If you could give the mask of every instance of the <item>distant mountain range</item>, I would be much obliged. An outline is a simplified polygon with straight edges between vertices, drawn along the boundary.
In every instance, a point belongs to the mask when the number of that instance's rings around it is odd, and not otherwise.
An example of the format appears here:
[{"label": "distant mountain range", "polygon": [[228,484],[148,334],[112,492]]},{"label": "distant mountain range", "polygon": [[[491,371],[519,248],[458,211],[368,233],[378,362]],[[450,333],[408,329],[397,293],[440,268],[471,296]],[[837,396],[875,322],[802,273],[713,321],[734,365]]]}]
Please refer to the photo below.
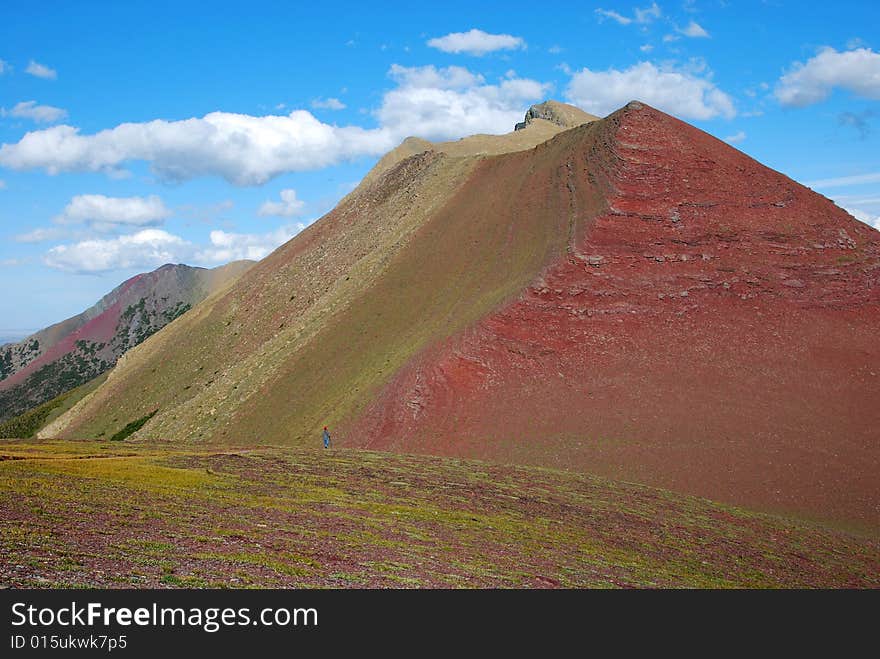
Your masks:
[{"label": "distant mountain range", "polygon": [[[457,456],[561,468],[648,484],[755,508],[880,529],[880,441],[880,234],[819,195],[694,127],[636,101],[601,119],[550,101],[531,109],[517,131],[501,136],[480,135],[438,145],[411,137],[384,158],[336,208],[238,278],[124,357],[103,384],[40,433],[46,437],[109,438],[129,427],[131,441],[155,439],[247,445],[319,446],[321,427],[331,425],[334,445]],[[158,312],[136,295],[119,308],[96,343],[133,345],[153,325],[124,323],[148,309],[150,318],[171,319],[182,306],[172,299]],[[41,342],[20,344],[15,359],[34,360]],[[75,354],[87,365],[102,356],[89,342]]]},{"label": "distant mountain range", "polygon": [[199,302],[228,284],[252,265],[251,261],[239,261],[213,269],[167,264],[152,272],[138,275],[126,281],[84,312],[17,341],[0,346],[0,421],[7,420],[80,385],[110,369],[125,352],[156,332]]}]

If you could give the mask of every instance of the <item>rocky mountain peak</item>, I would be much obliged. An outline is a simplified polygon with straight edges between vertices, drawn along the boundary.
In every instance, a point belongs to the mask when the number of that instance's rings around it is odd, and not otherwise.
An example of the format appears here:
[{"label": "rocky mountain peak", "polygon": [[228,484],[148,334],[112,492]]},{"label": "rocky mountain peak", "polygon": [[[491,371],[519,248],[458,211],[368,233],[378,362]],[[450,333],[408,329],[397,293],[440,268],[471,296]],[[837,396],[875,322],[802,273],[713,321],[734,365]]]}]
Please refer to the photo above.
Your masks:
[{"label": "rocky mountain peak", "polygon": [[523,130],[537,119],[545,120],[568,129],[597,120],[600,118],[589,114],[575,106],[551,100],[538,104],[532,105],[525,114],[524,121],[515,124],[514,131]]}]

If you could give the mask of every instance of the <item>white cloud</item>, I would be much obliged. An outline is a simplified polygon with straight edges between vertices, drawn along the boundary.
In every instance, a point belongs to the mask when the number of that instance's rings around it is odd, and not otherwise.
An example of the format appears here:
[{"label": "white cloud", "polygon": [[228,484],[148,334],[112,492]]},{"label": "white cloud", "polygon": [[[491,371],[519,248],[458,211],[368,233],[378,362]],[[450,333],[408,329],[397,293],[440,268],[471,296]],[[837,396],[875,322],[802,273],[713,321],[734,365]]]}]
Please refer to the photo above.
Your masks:
[{"label": "white cloud", "polygon": [[378,128],[366,129],[354,125],[338,126],[321,122],[308,111],[296,110],[285,116],[257,116],[216,112],[197,118],[174,121],[156,120],[143,123],[127,123],[86,136],[76,128],[65,124],[27,133],[19,142],[0,146],[0,166],[21,170],[43,168],[50,174],[72,171],[102,172],[115,177],[124,174],[124,163],[137,160],[150,162],[154,174],[167,181],[180,181],[202,176],[220,176],[237,185],[259,185],[282,173],[319,169],[358,157],[381,155],[397,145],[405,136],[416,135],[429,139],[453,139],[479,132],[500,134],[510,130],[531,103],[541,99],[551,86],[530,79],[508,78],[495,85],[462,67],[407,67],[393,65],[388,74],[397,86],[384,94],[380,107],[374,113],[380,122]]},{"label": "white cloud", "polygon": [[880,172],[874,172],[865,174],[818,180],[807,183],[809,187],[826,188],[844,187],[875,183],[880,183]]},{"label": "white cloud", "polygon": [[477,133],[506,133],[518,122],[529,104],[542,98],[549,90],[550,86],[530,79],[508,78],[495,85],[483,84],[483,78],[459,67],[437,69],[432,66],[409,68],[394,65],[389,73],[398,83],[398,87],[386,94],[376,115],[382,125],[392,127],[399,138],[414,134],[432,140],[451,139]]},{"label": "white cloud", "polygon": [[635,19],[637,23],[644,24],[649,23],[656,19],[660,18],[662,14],[661,10],[657,3],[653,2],[651,6],[643,9],[635,8]]},{"label": "white cloud", "polygon": [[564,50],[558,45],[553,45],[547,49],[550,54],[558,54],[562,52]]},{"label": "white cloud", "polygon": [[316,109],[325,109],[337,111],[345,109],[347,106],[338,99],[333,97],[323,99],[316,99],[312,101],[311,106]]},{"label": "white cloud", "polygon": [[664,111],[686,119],[710,119],[720,115],[729,119],[736,115],[732,99],[722,91],[708,78],[686,71],[659,68],[649,62],[641,62],[625,70],[609,69],[605,71],[595,71],[585,68],[573,75],[566,92],[568,100],[588,112],[603,116],[633,100],[641,100]]},{"label": "white cloud", "polygon": [[190,252],[191,245],[179,237],[159,229],[145,229],[131,235],[125,235],[110,239],[91,239],[68,245],[61,245],[51,248],[44,257],[44,263],[50,267],[67,272],[78,273],[95,273],[121,269],[154,268],[165,263],[182,261],[181,256]]},{"label": "white cloud", "polygon": [[507,34],[490,34],[478,29],[472,29],[467,32],[450,33],[442,37],[433,38],[428,41],[427,45],[447,53],[457,54],[462,53],[478,56],[482,56],[490,52],[501,50],[512,50],[526,48],[526,43],[522,38]]},{"label": "white cloud", "polygon": [[450,89],[462,89],[482,84],[486,81],[482,75],[471,73],[467,68],[458,66],[451,66],[439,69],[432,65],[417,67],[405,67],[394,63],[390,68],[388,74],[400,87],[415,88]]},{"label": "white cloud", "polygon": [[599,8],[594,11],[600,17],[600,21],[606,19],[610,19],[622,25],[628,25],[633,23],[645,25],[661,17],[662,13],[661,9],[655,1],[650,6],[643,8],[635,8],[633,18],[625,16],[616,11]]},{"label": "white cloud", "polygon": [[264,202],[259,209],[258,214],[261,216],[293,217],[302,214],[306,203],[298,199],[294,189],[285,189],[280,192],[281,202],[268,201]]},{"label": "white cloud", "polygon": [[38,228],[26,233],[14,236],[16,241],[22,243],[35,243],[61,239],[69,237],[69,230],[58,227],[49,227],[47,228]]},{"label": "white cloud", "polygon": [[744,131],[739,131],[733,135],[724,138],[728,143],[735,144],[739,143],[745,140],[747,136]]},{"label": "white cloud", "polygon": [[805,63],[796,62],[787,73],[780,78],[775,89],[775,96],[781,104],[787,106],[802,107],[819,102],[827,98],[834,88],[841,88],[860,96],[872,99],[880,99],[880,55],[867,47],[838,53],[834,48],[826,47]]},{"label": "white cloud", "polygon": [[63,109],[47,105],[37,105],[37,101],[25,101],[17,103],[11,110],[4,109],[0,110],[0,115],[21,118],[26,118],[38,123],[53,123],[59,121],[67,116],[67,111]]},{"label": "white cloud", "polygon": [[696,22],[692,20],[685,28],[677,28],[678,32],[688,37],[695,38],[709,38],[709,33],[701,26]]},{"label": "white cloud", "polygon": [[285,243],[305,228],[305,224],[298,223],[288,225],[264,234],[248,234],[232,233],[219,230],[210,231],[210,246],[199,249],[194,255],[194,261],[201,264],[210,265],[244,259],[259,260],[266,256],[279,246]]},{"label": "white cloud", "polygon": [[296,222],[262,234],[248,234],[228,232],[220,230],[211,231],[208,245],[198,245],[161,229],[144,229],[132,234],[106,239],[89,239],[50,248],[42,259],[49,267],[66,272],[82,274],[88,274],[130,269],[149,270],[166,263],[188,263],[194,265],[210,266],[242,259],[259,260],[300,232],[306,225]]},{"label": "white cloud", "polygon": [[676,35],[672,34],[667,34],[663,36],[662,41],[665,43],[669,43],[674,42],[680,40],[680,37]]},{"label": "white cloud", "polygon": [[60,216],[54,219],[60,224],[70,224],[85,223],[100,231],[117,229],[126,226],[135,227],[159,225],[171,215],[171,211],[167,208],[161,198],[155,195],[147,197],[108,197],[103,195],[87,194],[73,197]]},{"label": "white cloud", "polygon": [[25,70],[28,74],[45,79],[57,79],[57,72],[53,69],[49,67],[31,60]]},{"label": "white cloud", "polygon": [[622,25],[627,25],[633,22],[633,19],[622,15],[615,11],[611,10],[606,10],[598,7],[595,12],[601,19],[605,19],[605,18],[613,20]]},{"label": "white cloud", "polygon": [[5,61],[1,59],[0,60],[0,75],[2,75],[11,69],[10,65]]},{"label": "white cloud", "polygon": [[0,190],[6,189],[7,185],[5,181],[5,180],[0,179]]},{"label": "white cloud", "polygon": [[834,195],[834,201],[843,207],[847,207],[852,206],[860,208],[864,208],[868,206],[877,208],[880,212],[880,197],[876,196],[871,196],[871,192],[866,192],[862,194],[842,195]]},{"label": "white cloud", "polygon": [[880,215],[872,214],[862,210],[853,208],[843,208],[849,213],[858,220],[863,222],[876,229],[880,230]]},{"label": "white cloud", "polygon": [[237,185],[258,185],[283,172],[319,169],[357,156],[381,154],[395,145],[389,131],[367,130],[355,126],[339,127],[322,123],[307,111],[298,110],[284,116],[254,116],[221,112],[211,113],[203,117],[176,121],[156,120],[144,123],[127,123],[90,135],[80,135],[79,129],[66,124],[28,133],[16,144],[4,144],[0,149],[0,165],[19,170],[43,168],[51,175],[67,171],[87,171],[120,174],[120,164],[132,160],[151,161],[153,170],[162,180],[177,181],[208,175],[218,175]]},{"label": "white cloud", "polygon": [[651,52],[654,48],[654,46],[650,44],[645,44],[641,46],[640,47],[640,51],[643,52],[647,53]]}]

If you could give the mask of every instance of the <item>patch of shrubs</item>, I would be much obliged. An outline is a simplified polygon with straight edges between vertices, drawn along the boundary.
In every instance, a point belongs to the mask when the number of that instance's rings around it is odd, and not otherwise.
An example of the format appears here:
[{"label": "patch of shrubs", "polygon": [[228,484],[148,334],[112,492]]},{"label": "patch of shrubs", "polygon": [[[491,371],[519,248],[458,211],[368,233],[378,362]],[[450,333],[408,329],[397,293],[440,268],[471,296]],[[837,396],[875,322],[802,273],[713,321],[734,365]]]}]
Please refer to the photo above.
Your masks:
[{"label": "patch of shrubs", "polygon": [[144,416],[136,420],[129,423],[123,428],[111,437],[110,436],[110,441],[122,441],[142,428],[158,411],[157,409]]}]

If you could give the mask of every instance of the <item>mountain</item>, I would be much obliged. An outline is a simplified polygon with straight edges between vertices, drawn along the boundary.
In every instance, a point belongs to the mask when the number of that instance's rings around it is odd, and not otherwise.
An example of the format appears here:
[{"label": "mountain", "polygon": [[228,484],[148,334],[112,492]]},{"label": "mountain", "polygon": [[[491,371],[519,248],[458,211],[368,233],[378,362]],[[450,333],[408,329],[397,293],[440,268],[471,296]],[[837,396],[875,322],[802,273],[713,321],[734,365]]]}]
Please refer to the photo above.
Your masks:
[{"label": "mountain", "polygon": [[0,421],[14,417],[78,386],[111,368],[119,357],[214,292],[222,289],[252,265],[250,261],[239,261],[213,269],[167,264],[152,272],[134,276],[106,295],[95,305],[82,313],[44,329],[16,343],[0,346]]},{"label": "mountain", "polygon": [[46,430],[44,436],[109,437],[131,422],[144,422],[132,439],[174,438],[178,441],[317,446],[322,425],[333,426],[336,444],[413,453],[430,453],[563,468],[656,485],[717,500],[880,530],[880,446],[876,430],[880,425],[880,233],[855,219],[823,197],[711,136],[642,103],[634,102],[601,120],[537,106],[517,130],[505,136],[481,136],[439,145],[411,138],[385,158],[334,210],[250,270],[221,295],[215,296],[125,356],[104,384]]}]

